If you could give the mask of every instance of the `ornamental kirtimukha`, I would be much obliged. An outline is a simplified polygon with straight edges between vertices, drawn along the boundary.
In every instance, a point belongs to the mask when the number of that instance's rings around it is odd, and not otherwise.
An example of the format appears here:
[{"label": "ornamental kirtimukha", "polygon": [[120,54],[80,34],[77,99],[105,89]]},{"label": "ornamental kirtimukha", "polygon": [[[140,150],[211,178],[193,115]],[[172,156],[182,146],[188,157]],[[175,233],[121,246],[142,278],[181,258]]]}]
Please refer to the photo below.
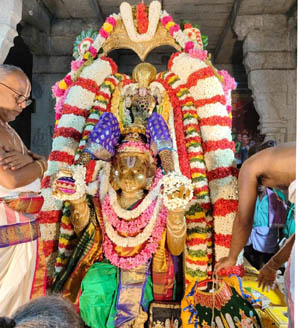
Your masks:
[{"label": "ornamental kirtimukha", "polygon": [[[39,216],[44,250],[47,260],[47,277],[48,287],[66,297],[79,307],[82,318],[89,327],[143,327],[151,315],[148,308],[152,302],[180,302],[186,286],[211,278],[214,262],[227,255],[230,246],[232,225],[237,211],[237,170],[234,165],[234,144],[231,138],[231,90],[237,86],[227,72],[218,70],[212,65],[209,54],[204,48],[207,40],[202,36],[199,29],[187,23],[182,30],[162,7],[159,1],[153,1],[147,6],[143,2],[134,7],[125,2],[120,5],[120,14],[111,14],[98,31],[82,32],[75,41],[74,56],[70,72],[52,88],[56,101],[56,122],[48,168],[43,180],[44,205]],[[109,56],[110,50],[123,48],[133,49],[142,61],[133,71],[131,76],[119,73],[117,65]],[[143,62],[151,50],[162,45],[168,45],[175,48],[165,71],[159,73],[151,63]],[[156,317],[155,321],[168,322],[174,319]],[[176,319],[178,326],[185,325],[180,319]]]}]

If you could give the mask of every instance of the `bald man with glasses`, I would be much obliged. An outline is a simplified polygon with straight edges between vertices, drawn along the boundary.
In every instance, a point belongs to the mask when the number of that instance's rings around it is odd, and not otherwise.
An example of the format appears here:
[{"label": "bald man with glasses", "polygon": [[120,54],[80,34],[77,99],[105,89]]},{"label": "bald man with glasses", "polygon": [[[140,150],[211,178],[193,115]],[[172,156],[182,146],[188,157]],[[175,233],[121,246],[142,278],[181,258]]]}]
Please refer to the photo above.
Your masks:
[{"label": "bald man with glasses", "polygon": [[[47,168],[47,162],[45,158],[28,150],[17,133],[9,124],[32,102],[30,98],[31,86],[29,79],[20,68],[9,65],[0,65],[0,316],[10,316],[15,309],[27,302],[34,294],[33,290],[37,287],[36,282],[38,263],[42,257],[38,252],[39,227],[35,217],[34,208],[41,206],[42,198],[37,196],[40,190],[40,182]],[[41,295],[44,289],[42,284],[39,289]]]}]

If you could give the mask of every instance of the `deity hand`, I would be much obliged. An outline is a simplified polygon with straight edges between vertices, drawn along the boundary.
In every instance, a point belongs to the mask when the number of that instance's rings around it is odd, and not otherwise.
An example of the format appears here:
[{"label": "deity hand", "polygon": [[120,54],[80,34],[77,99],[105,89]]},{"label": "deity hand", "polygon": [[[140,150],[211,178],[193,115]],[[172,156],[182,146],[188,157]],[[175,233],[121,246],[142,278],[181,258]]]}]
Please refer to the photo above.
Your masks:
[{"label": "deity hand", "polygon": [[169,200],[178,199],[185,200],[190,198],[191,193],[190,189],[186,188],[182,185],[175,191],[171,194],[168,194],[167,196]]},{"label": "deity hand", "polygon": [[73,194],[76,193],[76,188],[75,181],[73,178],[73,173],[70,169],[66,168],[61,168],[56,175],[54,180],[52,184],[52,192],[54,197],[63,200],[69,200],[68,196]]},{"label": "deity hand", "polygon": [[78,175],[78,171],[74,173],[74,166],[73,170],[68,168],[63,168],[58,171],[52,184],[52,192],[54,197],[66,201],[70,201],[71,209],[71,221],[74,227],[75,232],[78,236],[82,230],[86,227],[89,221],[89,214],[90,214],[88,205],[86,202],[86,197],[84,192],[81,187],[78,183],[73,177],[74,175]]},{"label": "deity hand", "polygon": [[86,188],[84,179],[85,175],[85,170],[86,170],[83,166],[79,165],[74,165],[70,168],[61,168],[56,174],[53,179],[52,186],[52,193],[54,197],[63,201],[69,200],[74,201],[80,199],[85,193]]},{"label": "deity hand", "polygon": [[165,207],[171,212],[184,212],[186,206],[192,198],[193,194],[193,187],[189,179],[182,175],[178,173],[173,171],[164,176],[163,181],[164,190],[163,191],[163,199]]}]

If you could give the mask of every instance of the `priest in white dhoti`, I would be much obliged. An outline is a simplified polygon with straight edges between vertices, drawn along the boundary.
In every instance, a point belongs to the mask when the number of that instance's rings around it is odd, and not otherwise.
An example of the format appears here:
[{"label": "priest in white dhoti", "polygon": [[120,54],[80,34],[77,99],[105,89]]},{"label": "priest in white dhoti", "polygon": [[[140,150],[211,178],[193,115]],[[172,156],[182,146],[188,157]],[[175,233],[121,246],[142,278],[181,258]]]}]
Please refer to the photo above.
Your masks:
[{"label": "priest in white dhoti", "polygon": [[9,65],[0,65],[0,316],[9,316],[20,306],[27,302],[32,298],[45,294],[45,284],[44,263],[39,240],[40,233],[36,215],[43,202],[43,198],[39,196],[40,182],[47,168],[47,163],[44,158],[29,151],[25,146],[18,134],[8,123],[14,120],[31,102],[29,98],[31,89],[30,81],[20,68]]}]

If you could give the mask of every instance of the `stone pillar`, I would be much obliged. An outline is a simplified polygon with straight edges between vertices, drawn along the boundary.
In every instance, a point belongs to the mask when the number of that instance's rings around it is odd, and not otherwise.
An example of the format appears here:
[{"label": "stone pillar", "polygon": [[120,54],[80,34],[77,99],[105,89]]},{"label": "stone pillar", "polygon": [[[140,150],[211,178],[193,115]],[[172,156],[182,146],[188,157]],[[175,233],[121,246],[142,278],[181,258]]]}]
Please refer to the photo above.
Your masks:
[{"label": "stone pillar", "polygon": [[252,91],[256,110],[260,117],[260,123],[259,128],[262,134],[266,134],[266,140],[275,140],[279,143],[283,142],[296,140],[296,53],[295,49],[297,43],[296,34],[296,17],[289,18],[285,15],[277,14],[279,15],[243,15],[237,17],[234,25],[234,29],[238,36],[238,39],[244,41],[243,47],[244,61],[245,68],[248,75],[248,86]]},{"label": "stone pillar", "polygon": [[1,1],[0,4],[0,64],[2,64],[6,58],[10,49],[14,45],[13,41],[15,37],[18,34],[16,30],[16,26],[20,21],[22,17],[22,0],[11,0],[7,1]]}]

